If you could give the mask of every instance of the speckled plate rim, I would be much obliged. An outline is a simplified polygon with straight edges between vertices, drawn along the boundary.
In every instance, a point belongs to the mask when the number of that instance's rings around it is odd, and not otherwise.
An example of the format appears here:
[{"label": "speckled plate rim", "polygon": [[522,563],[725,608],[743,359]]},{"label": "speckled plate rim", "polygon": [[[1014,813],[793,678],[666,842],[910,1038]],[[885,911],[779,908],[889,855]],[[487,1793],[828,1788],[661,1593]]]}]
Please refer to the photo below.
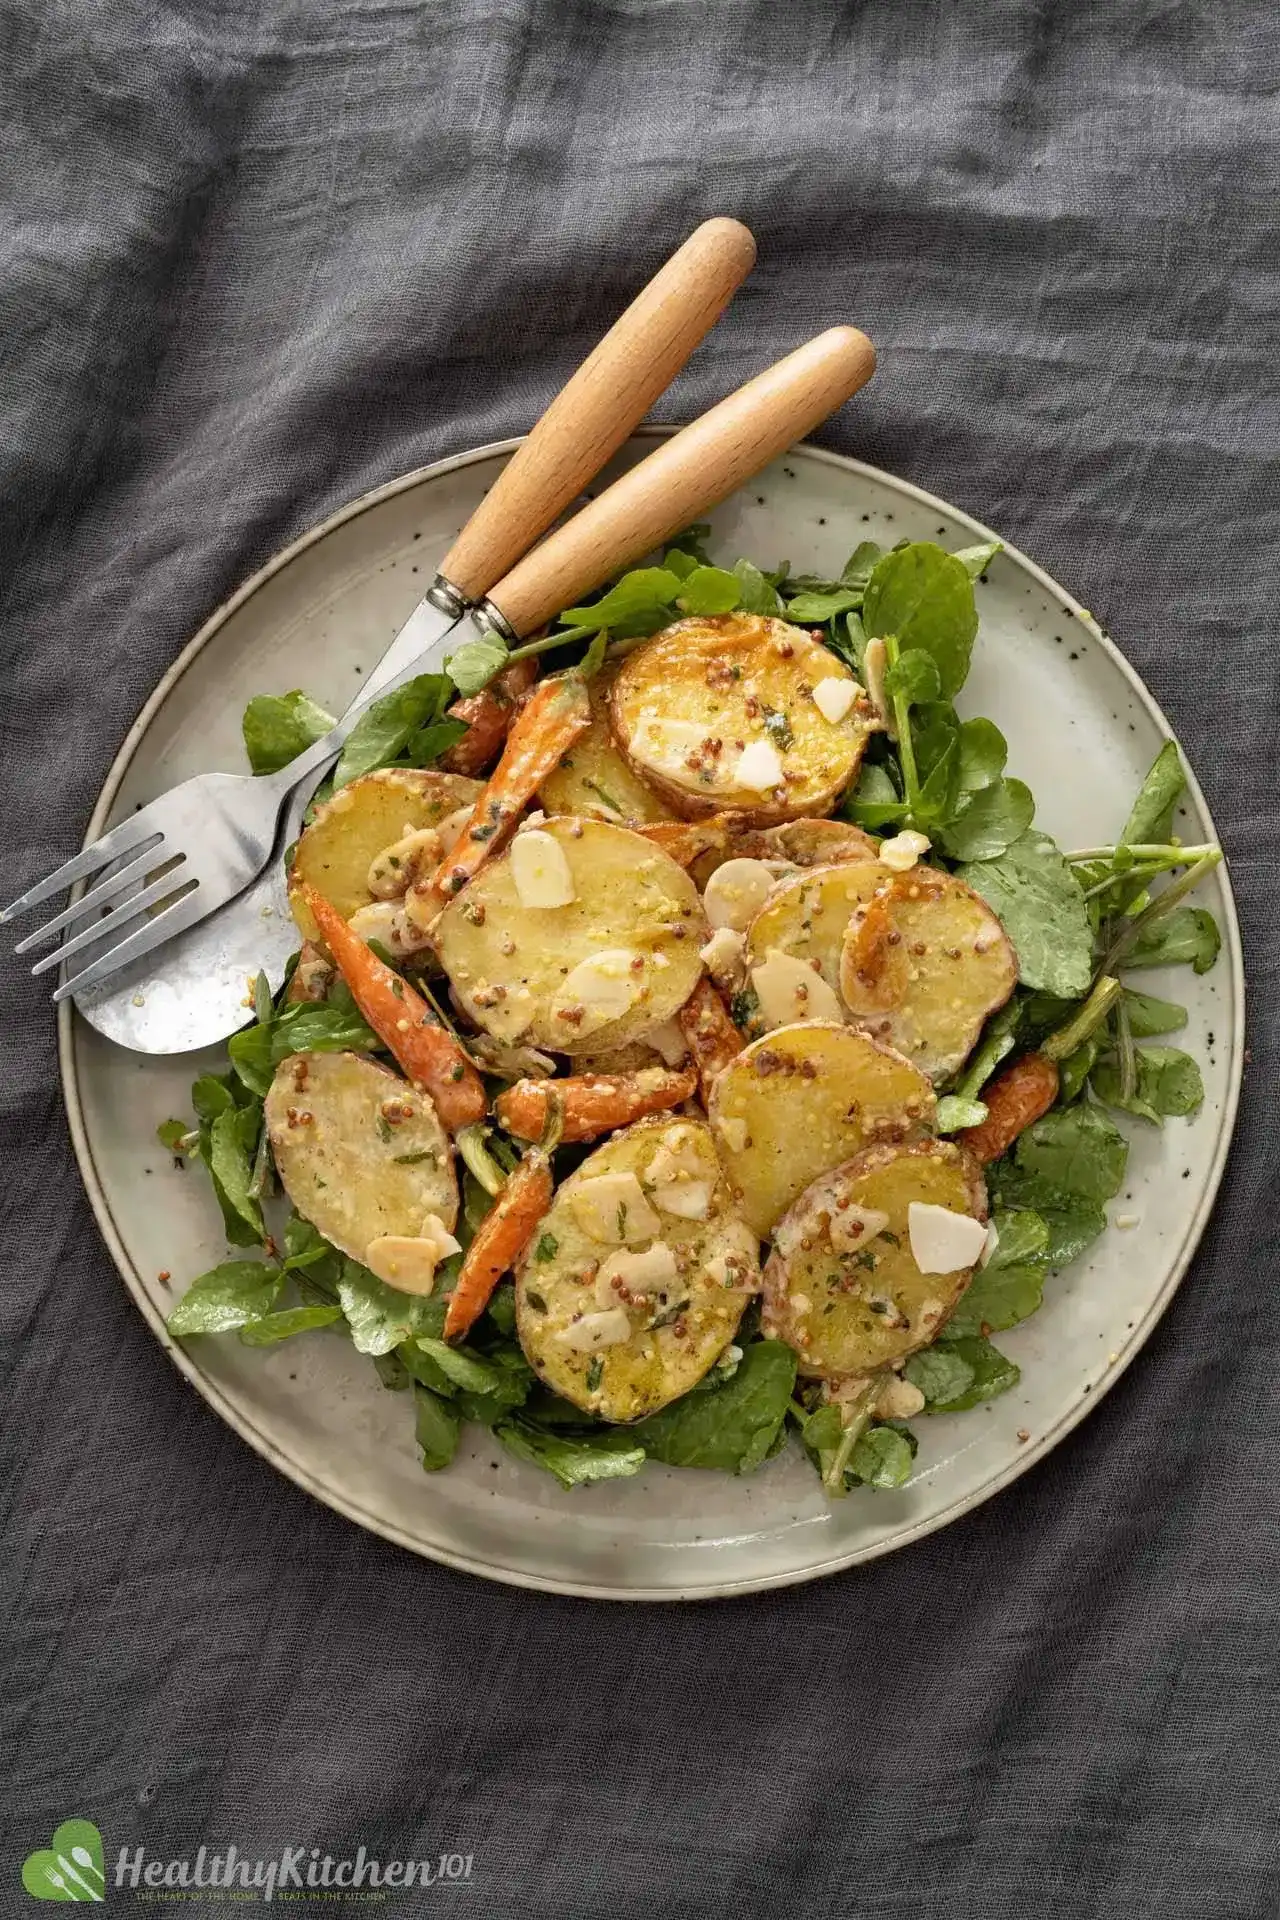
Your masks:
[{"label": "speckled plate rim", "polygon": [[[403,1548],[454,1569],[521,1588],[590,1599],[669,1602],[723,1598],[806,1583],[892,1553],[950,1524],[1009,1486],[1059,1444],[1102,1400],[1148,1340],[1183,1280],[1216,1200],[1235,1128],[1244,1067],[1245,989],[1240,928],[1226,863],[1221,870],[1223,953],[1232,988],[1229,1082],[1211,1162],[1204,1173],[1199,1203],[1168,1266],[1164,1283],[1101,1381],[988,1481],[892,1536],[798,1569],[681,1588],[635,1586],[625,1591],[570,1578],[555,1581],[425,1542],[335,1490],[262,1433],[168,1334],[126,1249],[93,1156],[78,1081],[75,1054],[76,1014],[68,1002],[58,1012],[59,1067],[73,1146],[93,1212],[124,1284],[167,1356],[218,1414],[267,1461],[305,1491],[345,1517]],[[183,675],[236,611],[298,555],[385,500],[476,463],[515,450],[519,437],[482,446],[411,471],[350,501],[282,549],[219,606],[175,659],[136,718],[115,757],[86,829],[85,845],[102,833],[118,790],[147,731]],[[1005,542],[1005,555],[1085,626],[1166,739],[1177,739],[1167,717],[1135,669],[1082,605],[1024,553]],[[981,540],[1001,538],[972,516],[907,481],[854,458],[806,443],[792,453],[863,476],[922,506],[938,510]],[[1187,766],[1188,790],[1210,825],[1213,817],[1193,771]],[[633,438],[667,438],[675,427],[644,427]]]}]

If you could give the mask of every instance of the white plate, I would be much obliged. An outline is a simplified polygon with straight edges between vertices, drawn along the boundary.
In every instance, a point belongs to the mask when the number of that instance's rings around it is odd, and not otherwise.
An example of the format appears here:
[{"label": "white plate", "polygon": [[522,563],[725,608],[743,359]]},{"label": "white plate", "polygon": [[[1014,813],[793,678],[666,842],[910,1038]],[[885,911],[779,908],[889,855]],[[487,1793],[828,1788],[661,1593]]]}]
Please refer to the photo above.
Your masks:
[{"label": "white plate", "polygon": [[[60,1035],[64,1086],[79,1163],[100,1225],[130,1292],[169,1355],[226,1421],[296,1483],[354,1520],[417,1552],[498,1580],[598,1598],[669,1599],[713,1596],[797,1582],[881,1555],[947,1523],[1009,1483],[1072,1429],[1142,1346],[1186,1269],[1219,1184],[1235,1113],[1242,1062],[1243,986],[1237,920],[1225,874],[1203,891],[1224,932],[1224,952],[1210,975],[1149,976],[1142,984],[1191,1005],[1186,1043],[1204,1066],[1207,1099],[1193,1122],[1171,1121],[1162,1133],[1134,1123],[1128,1181],[1111,1212],[1138,1218],[1131,1231],[1109,1230],[1088,1258],[1048,1286],[1044,1308],[998,1342],[1022,1367],[1020,1387],[983,1408],[915,1423],[921,1444],[911,1484],[895,1493],[856,1492],[832,1507],[794,1448],[746,1479],[650,1466],[639,1477],[569,1493],[473,1428],[452,1469],[429,1477],[418,1466],[407,1397],[382,1390],[371,1365],[334,1334],[310,1335],[263,1352],[223,1336],[174,1346],[163,1318],[189,1279],[225,1256],[215,1204],[199,1171],[176,1171],[154,1140],[158,1121],[189,1112],[188,1084],[215,1055],[158,1060],[120,1052],[63,1008]],[[302,686],[336,711],[430,581],[436,561],[501,467],[512,442],[437,464],[358,500],[277,557],[216,614],[176,661],[125,741],[89,827],[89,835],[196,771],[243,767],[239,717],[251,694]],[[1032,784],[1042,825],[1068,847],[1110,841],[1121,826],[1138,782],[1170,728],[1134,672],[1073,599],[1018,553],[1003,554],[977,592],[982,623],[962,710],[992,716],[1010,739],[1010,770]],[[909,485],[853,461],[805,446],[781,460],[714,515],[714,551],[833,573],[859,539],[932,538],[952,548],[988,536],[979,524]],[[1192,780],[1182,838],[1215,837],[1204,799]],[[653,435],[639,435],[619,458],[623,467],[645,453]]]}]

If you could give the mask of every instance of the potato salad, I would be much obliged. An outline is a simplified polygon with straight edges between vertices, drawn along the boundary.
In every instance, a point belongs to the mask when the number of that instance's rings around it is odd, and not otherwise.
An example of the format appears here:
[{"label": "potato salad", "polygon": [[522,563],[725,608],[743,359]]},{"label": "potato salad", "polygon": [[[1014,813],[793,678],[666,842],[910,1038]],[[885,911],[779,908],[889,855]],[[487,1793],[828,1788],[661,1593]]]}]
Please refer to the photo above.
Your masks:
[{"label": "potato salad", "polygon": [[[1172,824],[1186,778],[1172,742],[1158,756],[1113,845],[1063,850],[1035,826],[1035,804],[996,726],[959,704],[979,624],[975,590],[1000,548],[859,544],[837,579],[711,563],[699,530],[509,654],[488,636],[369,707],[286,859],[299,950],[282,991],[251,980],[226,1070],[195,1081],[192,1116],[160,1127],[165,1148],[208,1169],[230,1257],[190,1283],[168,1320],[180,1339],[230,1333],[255,1346],[322,1331],[349,1340],[408,1406],[425,1469],[488,1437],[569,1487],[639,1473],[647,1461],[743,1474],[794,1443],[831,1497],[910,1481],[921,1419],[965,1411],[1015,1385],[1019,1368],[997,1343],[1101,1232],[1125,1174],[1128,1128],[1194,1112],[1203,1095],[1197,1063],[1169,1040],[1187,1016],[1133,984],[1142,967],[1214,964],[1218,928],[1187,896],[1220,852],[1178,843]],[[297,691],[251,702],[244,733],[255,771],[275,771],[332,724],[317,703]]]}]

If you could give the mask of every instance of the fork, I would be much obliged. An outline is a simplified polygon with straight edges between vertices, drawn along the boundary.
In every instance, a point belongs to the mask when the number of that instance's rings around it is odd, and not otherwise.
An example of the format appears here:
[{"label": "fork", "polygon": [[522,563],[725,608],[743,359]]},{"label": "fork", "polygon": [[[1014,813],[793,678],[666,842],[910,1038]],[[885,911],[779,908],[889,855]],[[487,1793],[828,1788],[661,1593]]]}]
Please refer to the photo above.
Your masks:
[{"label": "fork", "polygon": [[[266,866],[276,845],[281,808],[301,783],[331,767],[369,702],[410,678],[474,603],[508,571],[609,460],[703,339],[755,262],[755,244],[750,232],[736,220],[719,218],[701,225],[644,288],[552,403],[459,535],[428,591],[338,724],[279,772],[268,776],[204,773],[163,794],[37,882],[0,913],[2,926],[82,881],[97,882],[15,946],[22,955],[61,934],[65,937],[33,964],[33,975],[63,966],[54,1002],[94,987],[159,944],[192,927],[241,893]],[[92,946],[99,951],[78,972],[66,973],[66,964]]]}]

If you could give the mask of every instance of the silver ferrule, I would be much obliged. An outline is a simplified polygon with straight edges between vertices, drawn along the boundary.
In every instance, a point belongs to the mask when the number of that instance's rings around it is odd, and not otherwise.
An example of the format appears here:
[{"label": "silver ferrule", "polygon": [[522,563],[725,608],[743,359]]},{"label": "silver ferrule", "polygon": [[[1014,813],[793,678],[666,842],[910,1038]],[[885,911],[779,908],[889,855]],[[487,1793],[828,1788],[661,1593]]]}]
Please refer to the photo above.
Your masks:
[{"label": "silver ferrule", "polygon": [[515,645],[519,637],[500,610],[487,597],[472,609],[471,620],[482,635],[492,635],[508,647]]},{"label": "silver ferrule", "polygon": [[430,603],[452,620],[460,619],[467,609],[469,603],[468,598],[443,575],[438,573],[424,596]]}]

